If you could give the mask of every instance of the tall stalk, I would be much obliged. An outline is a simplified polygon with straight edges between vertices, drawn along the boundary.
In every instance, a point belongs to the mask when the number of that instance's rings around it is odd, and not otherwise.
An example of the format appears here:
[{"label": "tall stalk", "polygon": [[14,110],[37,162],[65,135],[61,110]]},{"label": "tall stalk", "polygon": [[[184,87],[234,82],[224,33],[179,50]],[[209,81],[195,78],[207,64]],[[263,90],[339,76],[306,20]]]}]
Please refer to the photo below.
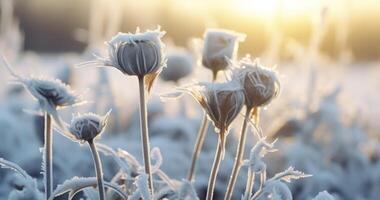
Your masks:
[{"label": "tall stalk", "polygon": [[140,117],[141,135],[142,145],[144,164],[145,168],[145,172],[148,176],[148,180],[149,188],[152,194],[153,194],[153,182],[151,170],[150,153],[150,147],[148,130],[147,121],[147,109],[145,95],[145,85],[144,76],[139,76],[138,78],[139,82],[139,86],[140,104]]},{"label": "tall stalk", "polygon": [[103,180],[103,176],[102,167],[99,155],[96,149],[96,145],[94,144],[93,140],[89,140],[88,142],[92,155],[96,172],[97,182],[99,194],[99,199],[101,200],[105,200],[105,192]]},{"label": "tall stalk", "polygon": [[200,153],[203,146],[204,141],[208,126],[209,122],[206,114],[204,114],[200,129],[199,130],[195,145],[192,156],[191,164],[189,172],[187,178],[190,181],[192,181],[194,177],[196,162],[197,159]]},{"label": "tall stalk", "polygon": [[[189,180],[187,181],[192,181],[194,179],[195,173],[196,162],[198,158],[203,146],[206,133],[209,125],[209,121],[206,113],[204,113],[204,114],[201,125],[199,130],[193,152],[192,156],[191,163],[187,178]],[[212,79],[213,82],[215,82],[217,78],[217,72],[213,72]]]},{"label": "tall stalk", "polygon": [[217,176],[219,169],[220,164],[222,159],[223,159],[224,149],[225,134],[225,130],[221,130],[220,135],[219,133],[217,148],[215,155],[214,161],[208,184],[207,195],[206,200],[212,200]]},{"label": "tall stalk", "polygon": [[53,145],[52,124],[52,119],[50,115],[46,112],[44,114],[44,152],[45,160],[44,164],[45,172],[45,191],[46,199],[47,199],[51,196],[53,189],[53,150],[52,145]]},{"label": "tall stalk", "polygon": [[230,200],[232,197],[232,195],[236,181],[241,165],[242,160],[243,158],[246,140],[247,127],[251,117],[251,112],[252,108],[246,107],[246,111],[244,120],[240,136],[239,142],[237,147],[237,151],[232,171],[228,185],[225,197],[225,200]]}]

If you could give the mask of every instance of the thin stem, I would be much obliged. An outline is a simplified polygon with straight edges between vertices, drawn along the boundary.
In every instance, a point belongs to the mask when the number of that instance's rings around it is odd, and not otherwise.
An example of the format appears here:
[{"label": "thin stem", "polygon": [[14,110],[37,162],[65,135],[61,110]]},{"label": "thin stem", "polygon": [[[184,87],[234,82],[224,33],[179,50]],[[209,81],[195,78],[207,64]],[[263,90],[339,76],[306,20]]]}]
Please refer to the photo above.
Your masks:
[{"label": "thin stem", "polygon": [[261,193],[262,195],[264,185],[266,181],[266,171],[263,171],[260,175],[260,184],[258,192],[257,190],[256,192],[251,199],[251,200],[255,200],[259,198],[257,197],[260,197]]},{"label": "thin stem", "polygon": [[96,149],[96,145],[94,144],[93,140],[89,140],[88,142],[92,155],[95,167],[96,172],[97,182],[99,194],[99,199],[101,200],[105,200],[105,192],[103,180],[103,176],[102,167],[99,155]]},{"label": "thin stem", "polygon": [[204,114],[203,118],[198,134],[194,148],[192,156],[191,164],[188,175],[187,179],[190,181],[192,181],[194,177],[195,173],[195,168],[197,159],[200,153],[203,146],[205,137],[209,122],[206,114]]},{"label": "thin stem", "polygon": [[50,115],[46,112],[45,111],[44,118],[44,149],[45,163],[44,161],[45,167],[45,191],[46,199],[47,199],[51,196],[53,189],[53,147],[52,149],[53,144],[52,125],[52,119]]},{"label": "thin stem", "polygon": [[147,109],[145,97],[145,84],[143,75],[138,77],[139,83],[140,103],[140,116],[141,136],[142,143],[143,157],[145,169],[145,172],[148,176],[149,189],[153,195],[153,182],[151,169],[150,154],[150,147],[148,130],[147,121]]},{"label": "thin stem", "polygon": [[225,197],[225,200],[229,200],[231,199],[234,188],[237,178],[241,165],[242,160],[244,153],[246,138],[246,132],[247,126],[250,120],[250,116],[251,110],[250,108],[246,107],[245,119],[244,120],[240,137],[239,142],[237,147],[237,151],[232,171],[228,185]]},{"label": "thin stem", "polygon": [[244,195],[244,199],[242,200],[249,200],[251,196],[251,192],[253,188],[255,177],[255,175],[251,169],[249,169],[248,172],[248,176],[247,180],[246,187]]},{"label": "thin stem", "polygon": [[211,173],[208,184],[207,195],[206,200],[212,200],[217,176],[219,169],[220,164],[223,156],[224,146],[223,141],[226,139],[221,137],[226,137],[223,135],[225,134],[221,132],[219,136],[217,147],[217,148]]}]

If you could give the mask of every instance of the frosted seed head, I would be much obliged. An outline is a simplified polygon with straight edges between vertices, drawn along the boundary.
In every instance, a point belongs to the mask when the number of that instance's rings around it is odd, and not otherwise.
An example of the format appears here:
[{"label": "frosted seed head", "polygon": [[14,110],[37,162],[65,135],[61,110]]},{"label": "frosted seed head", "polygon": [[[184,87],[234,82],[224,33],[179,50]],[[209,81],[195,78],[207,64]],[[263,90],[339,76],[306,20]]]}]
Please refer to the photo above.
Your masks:
[{"label": "frosted seed head", "polygon": [[277,77],[277,72],[271,69],[265,67],[260,64],[258,60],[252,62],[248,56],[240,61],[240,68],[233,69],[233,78],[239,81],[244,89],[245,97],[245,104],[250,108],[264,106],[269,104],[273,98],[277,96],[279,92],[280,88],[280,83]]},{"label": "frosted seed head", "polygon": [[213,123],[217,130],[217,132],[224,132],[228,131],[231,123],[236,118],[240,111],[244,103],[244,94],[242,90],[239,85],[234,82],[229,82],[227,83],[200,83],[187,89],[203,108],[206,112],[208,116]]},{"label": "frosted seed head", "polygon": [[168,54],[167,59],[167,65],[160,74],[160,78],[163,80],[168,81],[178,82],[180,79],[185,77],[189,75],[193,70],[194,62],[191,54],[185,51],[181,52],[174,52],[170,54]]},{"label": "frosted seed head", "polygon": [[228,59],[235,59],[237,54],[238,46],[238,42],[241,42],[245,40],[245,35],[243,34],[232,31],[220,29],[208,29],[204,36],[204,44],[202,56],[202,63],[205,67],[211,69],[215,75],[218,71],[225,70],[229,64]]},{"label": "frosted seed head", "polygon": [[83,115],[78,114],[77,116],[74,116],[71,122],[69,129],[70,133],[73,134],[76,139],[81,142],[88,141],[86,142],[91,141],[103,132],[108,121],[109,116],[111,111],[109,111],[106,115],[102,116],[97,115],[92,113],[83,114]]}]

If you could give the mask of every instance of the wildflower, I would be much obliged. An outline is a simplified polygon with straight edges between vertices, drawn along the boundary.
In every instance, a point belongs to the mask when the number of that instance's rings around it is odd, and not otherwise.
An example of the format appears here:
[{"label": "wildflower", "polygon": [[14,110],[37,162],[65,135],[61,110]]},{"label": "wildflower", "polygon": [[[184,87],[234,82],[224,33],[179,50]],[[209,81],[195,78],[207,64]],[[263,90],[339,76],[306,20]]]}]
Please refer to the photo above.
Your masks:
[{"label": "wildflower", "polygon": [[100,116],[92,113],[83,114],[83,115],[79,114],[76,116],[74,116],[71,122],[69,129],[70,132],[77,140],[82,142],[87,141],[92,141],[92,140],[103,132],[106,125],[111,111],[108,111],[104,116]]},{"label": "wildflower", "polygon": [[244,103],[244,94],[241,88],[234,82],[230,82],[226,83],[200,83],[188,89],[188,90],[192,95],[205,110],[209,118],[213,123],[217,130],[217,132],[224,131],[228,131],[230,125],[239,113]]},{"label": "wildflower", "polygon": [[218,71],[225,70],[229,64],[229,59],[235,59],[237,52],[238,46],[238,42],[241,42],[245,40],[245,35],[235,32],[226,30],[218,29],[210,29],[205,32],[204,38],[204,46],[202,56],[202,63],[205,67],[210,69],[213,73],[214,77],[215,78]]},{"label": "wildflower", "polygon": [[265,67],[260,64],[258,60],[252,62],[248,56],[240,61],[241,68],[238,68],[233,71],[233,77],[240,82],[244,89],[245,97],[245,103],[248,108],[264,106],[270,103],[272,99],[278,95],[280,88],[280,83],[277,77],[277,73],[275,71]]},{"label": "wildflower", "polygon": [[176,83],[182,78],[187,76],[188,75],[192,72],[194,63],[193,62],[191,54],[185,51],[174,52],[168,55],[167,58],[167,67],[162,71],[160,75],[161,79],[165,80],[166,81],[172,81]]}]

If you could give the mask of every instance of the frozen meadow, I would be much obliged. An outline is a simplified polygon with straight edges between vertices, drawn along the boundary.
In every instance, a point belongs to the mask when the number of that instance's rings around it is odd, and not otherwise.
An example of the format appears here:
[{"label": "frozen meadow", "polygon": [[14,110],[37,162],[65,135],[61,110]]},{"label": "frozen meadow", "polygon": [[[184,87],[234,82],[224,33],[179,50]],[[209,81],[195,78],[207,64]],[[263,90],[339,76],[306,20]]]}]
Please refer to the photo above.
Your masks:
[{"label": "frozen meadow", "polygon": [[[88,47],[82,53],[62,53],[54,54],[22,51],[23,36],[16,23],[9,19],[0,37],[1,66],[0,71],[0,164],[0,199],[21,200],[58,199],[105,199],[110,200],[129,199],[179,199],[188,200],[197,199],[292,200],[378,200],[380,195],[380,160],[379,125],[380,112],[378,91],[380,76],[380,64],[376,62],[361,63],[327,59],[318,53],[315,46],[305,53],[293,50],[295,60],[274,59],[277,51],[268,51],[259,62],[254,55],[246,62],[243,55],[238,54],[238,43],[244,43],[245,34],[222,29],[206,29],[203,38],[193,39],[188,47],[176,47],[164,34],[165,29],[116,35],[105,44],[100,41],[88,41]],[[46,153],[51,153],[46,146],[47,125],[45,116],[49,116],[52,137],[52,185],[49,186]],[[199,151],[193,173],[190,167],[194,158],[194,149],[202,132],[204,126],[204,142]],[[231,185],[231,175],[235,164],[238,169],[235,183]],[[237,147],[243,143],[241,162],[237,158]],[[246,141],[242,143],[240,138],[246,121]],[[59,79],[63,83],[49,82],[37,82],[46,79]],[[95,160],[99,154],[101,173]],[[65,89],[74,90],[75,94],[61,92]],[[141,137],[146,132],[149,137],[145,142]],[[317,47],[319,33],[314,33]],[[71,88],[59,88],[65,83]],[[4,0],[2,10],[7,5]]]}]

